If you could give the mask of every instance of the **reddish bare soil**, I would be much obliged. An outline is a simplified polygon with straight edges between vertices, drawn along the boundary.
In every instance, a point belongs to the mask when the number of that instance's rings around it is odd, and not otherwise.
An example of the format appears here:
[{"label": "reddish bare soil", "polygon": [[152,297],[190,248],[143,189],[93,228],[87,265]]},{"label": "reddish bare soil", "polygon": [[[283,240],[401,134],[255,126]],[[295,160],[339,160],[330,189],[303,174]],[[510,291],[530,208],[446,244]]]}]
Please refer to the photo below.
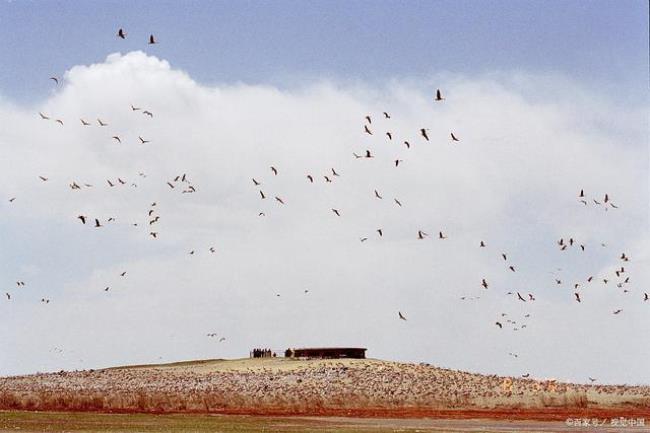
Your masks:
[{"label": "reddish bare soil", "polygon": [[0,378],[0,410],[64,411],[140,413],[209,413],[276,416],[336,416],[390,418],[419,418],[563,420],[570,418],[650,418],[650,387],[587,385],[561,383],[551,380],[539,380],[480,375],[428,366],[373,360],[323,360],[258,359],[225,361],[220,360],[144,366],[135,366],[89,371],[64,372]]}]

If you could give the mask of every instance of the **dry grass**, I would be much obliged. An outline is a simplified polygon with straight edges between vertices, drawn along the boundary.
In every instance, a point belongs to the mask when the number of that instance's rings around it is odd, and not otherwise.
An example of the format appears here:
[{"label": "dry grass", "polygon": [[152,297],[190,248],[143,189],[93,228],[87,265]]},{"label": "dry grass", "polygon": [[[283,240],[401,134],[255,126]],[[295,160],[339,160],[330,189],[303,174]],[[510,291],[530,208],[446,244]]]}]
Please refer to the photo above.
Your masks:
[{"label": "dry grass", "polygon": [[0,409],[11,410],[110,411],[125,412],[264,413],[317,414],[364,410],[374,413],[431,410],[483,410],[564,408],[569,409],[647,409],[650,401],[650,387],[580,385],[481,375],[427,366],[372,360],[316,360],[306,361],[278,358],[274,359],[213,360],[159,365],[121,367],[92,371],[67,372],[0,378]]}]

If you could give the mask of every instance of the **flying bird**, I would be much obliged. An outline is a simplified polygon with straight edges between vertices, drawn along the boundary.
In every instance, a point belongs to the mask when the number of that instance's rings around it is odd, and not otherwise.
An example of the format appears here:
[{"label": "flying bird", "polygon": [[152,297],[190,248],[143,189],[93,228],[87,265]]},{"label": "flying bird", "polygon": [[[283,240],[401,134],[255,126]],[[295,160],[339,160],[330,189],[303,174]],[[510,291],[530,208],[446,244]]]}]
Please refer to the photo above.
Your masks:
[{"label": "flying bird", "polygon": [[429,141],[429,138],[425,128],[421,128],[420,131],[421,135],[427,140],[425,141]]},{"label": "flying bird", "polygon": [[112,136],[111,138],[115,140],[120,143],[121,143],[121,140],[119,136]]},{"label": "flying bird", "polygon": [[388,135],[389,140],[392,140],[392,133],[390,132],[386,132],[387,137]]},{"label": "flying bird", "polygon": [[487,279],[482,279],[482,281],[481,285],[486,289],[488,289],[488,284],[486,280]]},{"label": "flying bird", "polygon": [[365,115],[365,118],[370,125],[372,123],[371,118],[368,114],[366,117]]},{"label": "flying bird", "polygon": [[518,291],[517,294],[518,299],[524,302],[526,302],[526,301],[521,295]]},{"label": "flying bird", "polygon": [[153,114],[152,112],[148,110],[144,110],[143,113],[144,115],[148,115],[151,118],[153,118]]},{"label": "flying bird", "polygon": [[374,190],[375,197],[379,199],[382,199],[382,197],[378,192],[377,190]]},{"label": "flying bird", "polygon": [[275,167],[271,166],[270,168],[274,175],[277,175],[278,174],[278,170]]},{"label": "flying bird", "polygon": [[121,28],[120,28],[117,33],[117,37],[122,38],[120,39],[125,39],[126,35],[126,32]]},{"label": "flying bird", "polygon": [[47,116],[41,112],[39,112],[39,116],[44,120],[50,120],[50,117]]},{"label": "flying bird", "polygon": [[258,186],[262,183],[258,182],[255,178],[252,178],[252,180],[254,184],[254,185]]},{"label": "flying bird", "polygon": [[95,218],[95,227],[97,228],[102,227],[102,226],[97,218],[96,220]]},{"label": "flying bird", "polygon": [[447,236],[442,233],[444,232],[440,231],[439,233],[439,237],[437,238],[442,239],[447,239]]},{"label": "flying bird", "polygon": [[496,323],[495,321],[495,325],[502,329],[503,327],[502,322],[501,324],[498,320]]},{"label": "flying bird", "polygon": [[375,230],[378,232],[378,233],[380,237],[383,237],[383,229],[380,228],[380,229]]},{"label": "flying bird", "polygon": [[373,135],[371,131],[370,130],[367,125],[364,125],[364,130],[367,134],[372,135]]},{"label": "flying bird", "polygon": [[103,122],[101,119],[97,118],[98,124],[101,126],[108,126],[108,124]]},{"label": "flying bird", "polygon": [[436,92],[436,96],[435,101],[443,101],[445,99],[442,95],[440,89],[437,89]]},{"label": "flying bird", "polygon": [[485,245],[484,241],[480,241],[480,245],[478,245],[482,248],[486,247],[486,243]]},{"label": "flying bird", "polygon": [[331,210],[338,216],[340,217],[340,213],[339,210],[332,208]]},{"label": "flying bird", "polygon": [[155,39],[153,34],[151,34],[149,38],[149,42],[147,43],[151,44],[155,44],[158,42]]},{"label": "flying bird", "polygon": [[145,144],[150,142],[150,140],[146,140],[144,139],[140,136],[138,137],[141,142],[141,144]]},{"label": "flying bird", "polygon": [[398,315],[399,319],[406,321],[407,320],[405,316],[400,312],[398,310]]},{"label": "flying bird", "polygon": [[86,126],[90,126],[91,124],[83,119],[81,117],[80,120],[82,124],[82,125]]},{"label": "flying bird", "polygon": [[48,181],[48,178],[42,176],[38,176],[41,180],[45,182],[46,181]]},{"label": "flying bird", "polygon": [[59,82],[59,81],[57,77],[50,77],[50,80],[53,80],[58,86]]},{"label": "flying bird", "polygon": [[280,197],[276,196],[275,199],[275,200],[284,205],[285,203]]},{"label": "flying bird", "polygon": [[390,119],[391,117],[387,112],[383,112],[383,114],[386,119]]},{"label": "flying bird", "polygon": [[451,135],[452,142],[453,141],[457,142],[460,141],[454,134],[453,132],[449,135]]},{"label": "flying bird", "polygon": [[423,239],[429,235],[427,233],[420,230],[418,232],[418,239]]},{"label": "flying bird", "polygon": [[308,180],[312,183],[314,182],[313,176],[309,175],[306,176]]},{"label": "flying bird", "polygon": [[394,201],[398,206],[402,207],[402,203],[396,198],[395,197]]},{"label": "flying bird", "polygon": [[577,302],[581,302],[580,294],[577,292],[575,292],[574,295],[576,299]]},{"label": "flying bird", "polygon": [[80,215],[76,218],[80,220],[82,220],[80,221],[84,224],[86,224],[86,221],[87,217],[83,215]]}]

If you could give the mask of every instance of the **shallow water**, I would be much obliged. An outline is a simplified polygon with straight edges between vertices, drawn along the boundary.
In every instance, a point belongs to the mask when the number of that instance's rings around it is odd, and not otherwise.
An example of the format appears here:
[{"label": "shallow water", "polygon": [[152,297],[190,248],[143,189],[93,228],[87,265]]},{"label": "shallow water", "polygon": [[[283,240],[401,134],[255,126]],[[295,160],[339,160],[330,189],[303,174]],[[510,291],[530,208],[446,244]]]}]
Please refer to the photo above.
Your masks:
[{"label": "shallow water", "polygon": [[569,426],[563,421],[452,420],[430,419],[383,419],[324,417],[270,417],[215,415],[163,415],[129,414],[67,413],[45,412],[0,412],[0,433],[15,432],[39,433],[45,432],[108,433],[139,433],[160,432],[181,433],[278,432],[296,433],[305,432],[381,433],[394,432],[447,432],[451,433],[492,432],[568,432],[589,431],[618,432],[622,431],[639,432],[650,432],[650,426],[639,426],[623,428],[612,426],[610,420],[601,420],[605,425],[597,427],[587,427]]}]

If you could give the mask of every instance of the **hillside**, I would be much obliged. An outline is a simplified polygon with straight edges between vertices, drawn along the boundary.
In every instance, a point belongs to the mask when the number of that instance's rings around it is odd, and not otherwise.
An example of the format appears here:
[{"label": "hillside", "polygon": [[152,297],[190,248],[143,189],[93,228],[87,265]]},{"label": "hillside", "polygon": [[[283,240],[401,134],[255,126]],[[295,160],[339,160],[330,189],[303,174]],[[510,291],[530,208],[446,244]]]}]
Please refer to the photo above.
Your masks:
[{"label": "hillside", "polygon": [[278,358],[272,359],[210,360],[153,365],[131,366],[94,370],[40,374],[0,378],[0,410],[65,410],[69,411],[226,413],[235,414],[391,416],[398,417],[457,417],[562,418],[568,416],[650,416],[650,387],[567,384],[529,379],[479,375],[429,366],[376,360],[297,360]]}]

